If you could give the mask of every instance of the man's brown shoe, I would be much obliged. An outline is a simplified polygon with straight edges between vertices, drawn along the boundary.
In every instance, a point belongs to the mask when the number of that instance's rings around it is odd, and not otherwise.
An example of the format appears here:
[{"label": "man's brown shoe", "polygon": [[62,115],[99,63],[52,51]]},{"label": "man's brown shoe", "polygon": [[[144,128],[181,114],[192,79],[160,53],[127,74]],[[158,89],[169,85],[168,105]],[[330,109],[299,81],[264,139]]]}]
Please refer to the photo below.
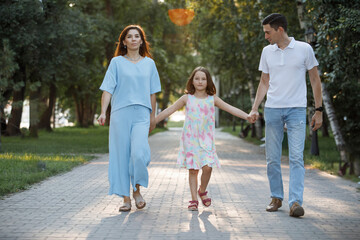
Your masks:
[{"label": "man's brown shoe", "polygon": [[279,209],[282,205],[282,200],[276,198],[272,198],[272,200],[270,204],[266,207],[266,211],[273,212],[278,210],[278,207]]},{"label": "man's brown shoe", "polygon": [[304,215],[304,209],[296,202],[291,206],[290,210],[290,214],[289,215],[293,217],[299,217]]}]

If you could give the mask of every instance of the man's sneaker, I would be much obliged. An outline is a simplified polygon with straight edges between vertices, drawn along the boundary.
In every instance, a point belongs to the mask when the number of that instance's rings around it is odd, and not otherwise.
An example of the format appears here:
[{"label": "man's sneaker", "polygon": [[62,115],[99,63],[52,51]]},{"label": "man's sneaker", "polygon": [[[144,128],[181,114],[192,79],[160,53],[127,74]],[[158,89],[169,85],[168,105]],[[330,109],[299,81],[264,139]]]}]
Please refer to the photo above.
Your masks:
[{"label": "man's sneaker", "polygon": [[304,211],[303,207],[302,207],[296,202],[291,206],[290,210],[290,214],[289,215],[293,217],[299,217],[304,215]]},{"label": "man's sneaker", "polygon": [[266,207],[266,211],[273,212],[278,210],[278,207],[279,209],[282,205],[282,200],[276,198],[272,198],[272,200],[270,204]]}]

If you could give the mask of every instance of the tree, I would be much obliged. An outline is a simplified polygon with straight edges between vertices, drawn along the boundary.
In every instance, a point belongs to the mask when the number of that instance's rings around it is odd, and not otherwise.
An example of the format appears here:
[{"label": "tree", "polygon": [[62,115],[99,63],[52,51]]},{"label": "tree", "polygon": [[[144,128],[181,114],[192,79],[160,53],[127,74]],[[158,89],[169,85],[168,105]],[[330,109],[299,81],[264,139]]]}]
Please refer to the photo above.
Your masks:
[{"label": "tree", "polygon": [[105,15],[105,7],[104,2],[92,1],[76,1],[69,9],[68,15],[71,20],[66,24],[72,27],[65,32],[74,33],[67,36],[72,39],[65,47],[67,54],[63,63],[67,67],[67,71],[61,75],[62,83],[60,105],[65,108],[70,108],[75,116],[77,125],[83,127],[92,126],[98,103],[100,96],[99,86],[103,77],[108,63],[106,57],[106,47],[111,40],[108,37],[110,30],[108,29],[109,25],[109,21]]},{"label": "tree", "polygon": [[[317,0],[308,3],[308,8],[313,19],[317,33],[317,42],[316,51],[320,64],[324,86],[329,94],[329,100],[335,109],[334,113],[339,124],[341,133],[344,138],[349,159],[352,163],[350,173],[354,173],[354,165],[358,175],[360,174],[359,162],[360,150],[360,124],[358,120],[360,117],[360,113],[353,109],[360,109],[360,105],[358,95],[360,88],[359,82],[360,70],[358,67],[360,63],[360,24],[358,20],[360,16],[360,2],[353,0],[349,1],[341,0],[328,0],[324,1]],[[340,166],[341,174],[345,174],[347,164],[343,153],[340,160],[345,161],[343,167]],[[342,143],[338,140],[337,144],[340,152],[343,151]],[[339,129],[334,128],[333,132],[336,136]],[[329,115],[329,119],[334,117]]]},{"label": "tree", "polygon": [[22,112],[22,107],[25,96],[26,79],[29,74],[29,63],[31,63],[33,58],[31,50],[34,46],[33,44],[37,36],[34,31],[41,16],[41,6],[39,1],[33,0],[26,1],[2,1],[0,6],[0,22],[1,26],[0,31],[0,39],[8,39],[10,47],[15,54],[14,61],[18,66],[17,70],[14,72],[13,76],[14,88],[9,90],[11,93],[4,97],[9,99],[8,96],[12,99],[12,108],[5,134],[12,136],[21,134],[20,127]]},{"label": "tree", "polygon": [[0,50],[0,89],[1,93],[0,98],[0,120],[1,118],[0,127],[0,152],[1,150],[1,136],[3,132],[3,127],[6,131],[6,125],[4,113],[4,107],[7,103],[13,85],[15,89],[20,86],[14,86],[14,83],[12,79],[14,72],[18,69],[18,65],[14,62],[15,54],[10,48],[9,40],[3,39],[2,43],[2,47]]},{"label": "tree", "polygon": [[[218,79],[220,79],[220,89],[218,89],[218,95],[228,102],[235,105],[240,105],[241,99],[236,97],[238,93],[243,92],[244,86],[248,90],[249,84],[249,80],[252,81],[255,77],[253,69],[257,66],[252,64],[255,58],[250,58],[246,51],[261,51],[261,49],[251,48],[256,33],[248,31],[247,25],[251,25],[253,22],[249,24],[248,15],[242,20],[241,14],[246,15],[246,10],[239,6],[239,2],[227,1],[222,2],[214,1],[193,1],[193,6],[196,11],[193,28],[193,37],[192,38],[194,47],[200,56],[200,64],[208,67],[211,73]],[[254,3],[248,3],[244,1],[240,3],[250,8],[254,7]],[[226,113],[221,112],[221,118],[227,118],[232,117]],[[253,34],[252,43],[248,42],[250,34]],[[254,13],[253,9],[249,14]]]}]

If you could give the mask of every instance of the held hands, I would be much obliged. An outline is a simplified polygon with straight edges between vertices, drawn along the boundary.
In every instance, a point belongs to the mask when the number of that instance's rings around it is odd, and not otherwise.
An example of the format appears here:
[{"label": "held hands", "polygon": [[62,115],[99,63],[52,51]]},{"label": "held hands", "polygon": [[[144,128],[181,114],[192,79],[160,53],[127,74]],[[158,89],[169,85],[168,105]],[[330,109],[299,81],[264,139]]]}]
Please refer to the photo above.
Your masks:
[{"label": "held hands", "polygon": [[248,115],[247,120],[251,123],[255,123],[258,118],[259,118],[259,114],[257,110],[251,110],[251,111]]},{"label": "held hands", "polygon": [[315,131],[321,127],[323,121],[323,117],[322,112],[318,111],[315,111],[314,115],[312,116],[312,120],[310,126],[314,127],[311,129],[314,131]]},{"label": "held hands", "polygon": [[100,115],[97,120],[100,126],[101,124],[102,126],[105,124],[106,118],[106,114],[100,114]]}]

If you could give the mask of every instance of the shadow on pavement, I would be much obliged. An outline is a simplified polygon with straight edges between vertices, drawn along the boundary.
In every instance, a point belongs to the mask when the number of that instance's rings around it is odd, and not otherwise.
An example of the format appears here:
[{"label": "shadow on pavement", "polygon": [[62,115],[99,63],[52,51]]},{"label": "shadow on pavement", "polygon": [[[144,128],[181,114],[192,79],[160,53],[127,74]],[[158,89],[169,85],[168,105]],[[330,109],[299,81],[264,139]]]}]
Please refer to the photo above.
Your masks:
[{"label": "shadow on pavement", "polygon": [[[213,225],[209,219],[209,216],[213,214],[212,213],[211,211],[204,211],[199,215],[197,215],[200,213],[195,211],[191,213],[192,215],[191,219],[189,223],[189,231],[184,232],[180,232],[176,235],[176,239],[207,239],[211,236],[211,239],[220,239],[225,240],[230,239],[230,232],[226,232],[220,231]],[[204,226],[203,229],[199,220],[200,219],[203,223]]]}]

